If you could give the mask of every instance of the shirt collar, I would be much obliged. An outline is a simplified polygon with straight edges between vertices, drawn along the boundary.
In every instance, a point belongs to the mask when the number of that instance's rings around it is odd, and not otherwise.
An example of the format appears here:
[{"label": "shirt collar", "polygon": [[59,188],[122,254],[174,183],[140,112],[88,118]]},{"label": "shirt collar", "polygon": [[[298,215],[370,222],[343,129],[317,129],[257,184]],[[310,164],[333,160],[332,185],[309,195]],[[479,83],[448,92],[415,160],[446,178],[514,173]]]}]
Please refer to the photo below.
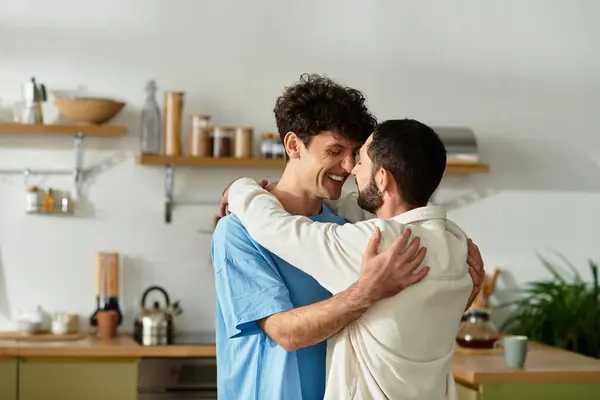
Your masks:
[{"label": "shirt collar", "polygon": [[419,221],[434,219],[447,219],[446,211],[445,207],[441,206],[426,206],[414,209],[393,217],[395,221],[403,224],[407,224]]}]

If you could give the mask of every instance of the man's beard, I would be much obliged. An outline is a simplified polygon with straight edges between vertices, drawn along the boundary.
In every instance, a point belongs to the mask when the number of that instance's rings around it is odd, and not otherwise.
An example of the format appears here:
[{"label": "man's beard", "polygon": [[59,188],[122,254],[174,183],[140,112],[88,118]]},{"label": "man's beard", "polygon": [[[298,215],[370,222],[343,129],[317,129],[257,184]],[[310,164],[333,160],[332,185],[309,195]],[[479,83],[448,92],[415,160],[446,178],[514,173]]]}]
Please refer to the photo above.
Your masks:
[{"label": "man's beard", "polygon": [[377,188],[374,178],[374,175],[372,175],[368,184],[367,187],[359,191],[357,202],[360,207],[366,211],[375,214],[383,204],[383,200],[382,196]]}]

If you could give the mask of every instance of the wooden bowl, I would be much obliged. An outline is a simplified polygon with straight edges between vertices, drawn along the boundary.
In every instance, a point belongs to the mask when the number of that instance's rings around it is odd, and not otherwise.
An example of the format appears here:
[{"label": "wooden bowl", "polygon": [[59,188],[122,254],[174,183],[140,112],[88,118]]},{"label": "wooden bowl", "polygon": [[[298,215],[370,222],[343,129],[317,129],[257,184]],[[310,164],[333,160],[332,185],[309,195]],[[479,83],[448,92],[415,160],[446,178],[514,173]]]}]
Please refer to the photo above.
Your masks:
[{"label": "wooden bowl", "polygon": [[92,124],[102,124],[107,122],[114,118],[122,109],[126,103],[104,98],[91,98],[79,97],[77,98],[66,98],[56,99],[55,103],[62,114],[74,122],[87,125]]}]

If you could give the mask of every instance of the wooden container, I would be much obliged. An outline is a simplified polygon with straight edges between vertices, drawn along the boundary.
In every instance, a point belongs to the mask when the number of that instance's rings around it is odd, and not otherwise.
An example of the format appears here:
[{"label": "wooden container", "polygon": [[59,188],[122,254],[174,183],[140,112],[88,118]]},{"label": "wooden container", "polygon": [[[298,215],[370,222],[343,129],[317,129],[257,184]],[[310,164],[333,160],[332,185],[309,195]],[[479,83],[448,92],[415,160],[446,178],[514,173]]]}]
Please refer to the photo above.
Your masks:
[{"label": "wooden container", "polygon": [[112,310],[105,311],[99,311],[97,315],[98,323],[98,336],[102,339],[111,339],[116,337],[117,329],[117,315],[116,311]]},{"label": "wooden container", "polygon": [[108,297],[119,297],[119,254],[115,252],[97,252],[97,281],[96,296],[104,296],[104,301],[108,300]]},{"label": "wooden container", "polygon": [[211,115],[195,114],[192,117],[192,129],[189,138],[189,142],[188,151],[190,156],[197,157],[211,157],[213,152],[213,144],[211,135],[213,130],[208,125]]},{"label": "wooden container", "polygon": [[233,156],[236,158],[252,158],[253,148],[253,127],[236,127],[234,134],[234,147]]},{"label": "wooden container", "polygon": [[164,155],[173,156],[180,156],[182,152],[182,148],[181,144],[182,140],[182,115],[184,103],[184,92],[179,92],[169,91],[164,94],[163,130],[162,151]]}]

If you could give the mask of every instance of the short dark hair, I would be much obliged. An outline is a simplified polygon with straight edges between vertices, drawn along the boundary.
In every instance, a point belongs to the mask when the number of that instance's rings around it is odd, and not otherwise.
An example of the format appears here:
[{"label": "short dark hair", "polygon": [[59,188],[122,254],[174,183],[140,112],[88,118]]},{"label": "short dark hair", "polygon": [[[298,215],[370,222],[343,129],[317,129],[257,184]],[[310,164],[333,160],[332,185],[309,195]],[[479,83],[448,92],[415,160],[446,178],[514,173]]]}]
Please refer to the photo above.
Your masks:
[{"label": "short dark hair", "polygon": [[435,131],[428,126],[418,121],[410,119],[384,121],[378,125],[373,134],[373,138],[367,151],[374,168],[384,168],[391,172],[395,179],[404,202],[414,207],[425,206],[437,188],[444,174],[447,159],[445,146]]},{"label": "short dark hair", "polygon": [[364,143],[374,129],[377,122],[374,116],[370,113],[365,104],[365,98],[359,90],[343,86],[328,78],[313,74],[302,74],[298,83],[285,88],[281,96],[277,98],[274,110],[278,132],[282,141],[288,132],[294,132],[301,139],[305,146],[309,145],[312,138],[324,131],[332,131],[360,144]]}]

